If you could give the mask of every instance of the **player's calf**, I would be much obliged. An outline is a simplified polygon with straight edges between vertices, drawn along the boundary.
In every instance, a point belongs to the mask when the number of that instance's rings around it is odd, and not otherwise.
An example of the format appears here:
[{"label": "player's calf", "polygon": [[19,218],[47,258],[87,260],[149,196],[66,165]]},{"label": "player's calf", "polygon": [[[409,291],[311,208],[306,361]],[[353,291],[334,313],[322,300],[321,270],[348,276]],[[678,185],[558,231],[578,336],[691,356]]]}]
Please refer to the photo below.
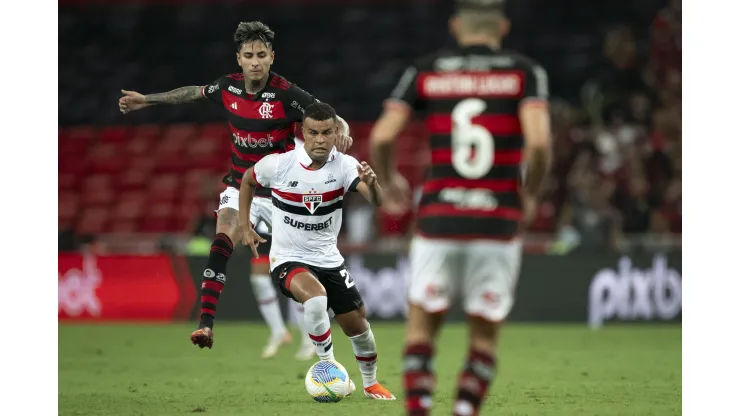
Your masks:
[{"label": "player's calf", "polygon": [[198,329],[206,327],[212,328],[220,295],[224,287],[226,279],[226,265],[233,251],[233,243],[230,237],[224,233],[219,233],[214,237],[206,267],[203,274],[203,280],[201,288],[201,317]]},{"label": "player's calf", "polygon": [[432,397],[436,382],[432,367],[432,362],[434,355],[433,343],[444,317],[443,313],[433,314],[427,313],[424,309],[414,304],[410,304],[407,324],[406,339],[403,361],[405,400],[406,411],[408,415],[419,416],[428,416],[432,405]]},{"label": "player's calf", "polygon": [[304,309],[304,324],[321,360],[334,360],[333,347],[331,335],[331,327],[328,312],[328,300],[325,289],[314,275],[305,268],[295,268],[286,274],[284,286],[291,293],[296,300],[303,303]]},{"label": "player's calf", "polygon": [[497,372],[497,363],[495,352],[499,324],[475,317],[471,317],[470,321],[471,339],[471,344],[467,359],[459,378],[456,399],[453,412],[454,416],[462,416],[477,415]]}]

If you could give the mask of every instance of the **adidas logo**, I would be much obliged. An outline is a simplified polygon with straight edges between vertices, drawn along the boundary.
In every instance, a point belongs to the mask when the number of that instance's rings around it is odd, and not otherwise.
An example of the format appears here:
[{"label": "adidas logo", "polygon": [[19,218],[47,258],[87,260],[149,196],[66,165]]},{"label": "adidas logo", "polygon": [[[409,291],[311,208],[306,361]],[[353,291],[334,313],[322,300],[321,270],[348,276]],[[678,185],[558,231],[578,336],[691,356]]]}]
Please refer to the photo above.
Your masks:
[{"label": "adidas logo", "polygon": [[235,102],[231,104],[230,107],[235,110],[237,110],[237,103]]}]

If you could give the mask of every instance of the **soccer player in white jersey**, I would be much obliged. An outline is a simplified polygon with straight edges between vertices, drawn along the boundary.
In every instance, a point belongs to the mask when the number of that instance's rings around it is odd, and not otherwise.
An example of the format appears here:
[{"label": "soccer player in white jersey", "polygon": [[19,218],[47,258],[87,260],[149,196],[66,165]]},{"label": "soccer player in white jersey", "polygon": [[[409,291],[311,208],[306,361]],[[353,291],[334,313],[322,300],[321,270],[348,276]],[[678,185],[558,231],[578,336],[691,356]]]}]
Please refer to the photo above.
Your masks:
[{"label": "soccer player in white jersey", "polygon": [[329,316],[327,310],[331,308],[344,333],[349,337],[362,375],[364,392],[367,397],[380,400],[395,400],[395,396],[379,383],[376,378],[377,358],[375,339],[367,319],[363,300],[344,264],[344,260],[337,247],[337,237],[342,223],[342,202],[346,192],[357,191],[377,207],[382,204],[382,193],[375,174],[367,163],[360,164],[355,158],[337,151],[334,147],[339,134],[336,111],[326,103],[313,103],[306,108],[303,121],[304,145],[286,153],[268,155],[245,172],[240,188],[240,224],[243,230],[244,242],[256,257],[258,243],[266,241],[253,230],[249,220],[252,199],[256,185],[272,189],[272,243],[270,253],[270,270],[273,281],[287,297],[304,305],[304,324],[321,360],[334,360]]}]

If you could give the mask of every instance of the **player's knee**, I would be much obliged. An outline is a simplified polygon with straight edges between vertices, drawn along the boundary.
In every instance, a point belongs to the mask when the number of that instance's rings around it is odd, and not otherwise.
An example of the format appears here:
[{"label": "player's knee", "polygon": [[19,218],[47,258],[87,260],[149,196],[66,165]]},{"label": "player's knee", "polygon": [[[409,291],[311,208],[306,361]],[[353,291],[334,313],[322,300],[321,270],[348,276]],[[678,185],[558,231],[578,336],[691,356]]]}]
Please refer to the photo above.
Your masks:
[{"label": "player's knee", "polygon": [[[251,277],[253,278],[259,276],[270,275],[269,266],[269,262],[252,261],[251,266]],[[262,256],[258,259],[261,260]]]},{"label": "player's knee", "polygon": [[328,300],[325,294],[322,296],[315,296],[308,299],[303,303],[304,309],[304,316],[308,319],[312,318],[317,319],[321,317],[326,313],[328,305]]},{"label": "player's knee", "polygon": [[239,228],[230,224],[219,224],[216,228],[216,232],[225,234],[233,241],[239,241],[240,232]]},{"label": "player's knee", "polygon": [[470,345],[472,349],[491,353],[495,353],[498,342],[498,336],[501,323],[488,320],[478,317],[470,317],[469,321],[470,327]]}]

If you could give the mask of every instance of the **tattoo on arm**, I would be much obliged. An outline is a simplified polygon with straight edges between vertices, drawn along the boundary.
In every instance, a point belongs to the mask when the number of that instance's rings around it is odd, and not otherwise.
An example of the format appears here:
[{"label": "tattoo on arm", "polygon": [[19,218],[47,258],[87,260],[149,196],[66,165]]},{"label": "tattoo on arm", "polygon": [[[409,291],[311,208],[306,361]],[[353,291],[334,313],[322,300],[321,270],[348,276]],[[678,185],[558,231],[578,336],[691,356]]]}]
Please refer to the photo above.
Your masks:
[{"label": "tattoo on arm", "polygon": [[201,92],[202,86],[186,86],[162,93],[152,94],[145,95],[147,103],[152,104],[181,104],[194,102],[204,98]]}]

